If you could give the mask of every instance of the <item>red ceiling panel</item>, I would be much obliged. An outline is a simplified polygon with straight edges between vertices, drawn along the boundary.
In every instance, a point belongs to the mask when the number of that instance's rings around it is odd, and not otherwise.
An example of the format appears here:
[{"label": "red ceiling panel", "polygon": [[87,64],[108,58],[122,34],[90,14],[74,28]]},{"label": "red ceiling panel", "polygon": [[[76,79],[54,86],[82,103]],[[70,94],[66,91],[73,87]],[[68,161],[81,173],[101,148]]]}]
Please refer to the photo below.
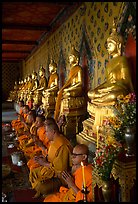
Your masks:
[{"label": "red ceiling panel", "polygon": [[25,31],[18,29],[16,29],[12,30],[12,33],[10,29],[6,30],[7,29],[3,29],[2,32],[2,40],[11,40],[11,39],[15,41],[17,40],[20,41],[37,41],[44,32],[42,31],[40,31],[36,30],[35,32],[32,30],[23,30]]},{"label": "red ceiling panel", "polygon": [[2,51],[5,51],[3,50],[8,51],[28,51],[32,50],[34,46],[32,45],[24,45],[16,44],[16,47],[15,44],[3,44],[2,47]]},{"label": "red ceiling panel", "polygon": [[17,61],[21,61],[26,59],[32,52],[38,48],[40,42],[42,42],[42,37],[47,34],[54,30],[53,25],[57,25],[54,23],[61,17],[61,13],[63,14],[67,10],[71,12],[73,7],[77,8],[81,3],[77,2],[22,2],[2,2],[2,61],[10,61],[8,60]]}]

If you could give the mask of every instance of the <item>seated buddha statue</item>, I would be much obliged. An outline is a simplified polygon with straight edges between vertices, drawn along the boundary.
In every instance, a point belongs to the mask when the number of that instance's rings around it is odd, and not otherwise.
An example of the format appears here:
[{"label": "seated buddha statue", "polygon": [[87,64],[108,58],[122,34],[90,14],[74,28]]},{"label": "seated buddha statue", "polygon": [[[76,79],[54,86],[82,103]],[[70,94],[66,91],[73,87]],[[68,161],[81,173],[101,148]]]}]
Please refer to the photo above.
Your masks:
[{"label": "seated buddha statue", "polygon": [[[133,91],[133,87],[131,78],[130,67],[126,57],[122,55],[122,51],[121,48],[123,41],[123,40],[122,36],[118,34],[116,30],[115,23],[113,23],[113,27],[112,32],[108,38],[107,41],[107,50],[110,56],[112,57],[109,62],[106,69],[107,70],[106,81],[97,87],[93,90],[88,91],[88,96],[91,101],[91,103],[99,108],[100,107],[105,107],[114,105],[116,102],[117,98],[120,94],[124,96]],[[100,109],[98,114],[102,114]]]},{"label": "seated buddha statue", "polygon": [[57,65],[52,59],[51,62],[49,65],[49,71],[50,75],[48,83],[48,88],[43,91],[43,95],[42,100],[43,106],[47,111],[45,112],[52,112],[50,113],[54,112],[55,106],[55,102],[58,90],[59,90],[58,85],[58,78],[57,69]]},{"label": "seated buddha statue", "polygon": [[23,90],[24,98],[25,99],[23,99],[25,104],[26,104],[28,99],[27,98],[29,90],[29,88],[31,81],[29,74],[25,79],[25,85]]},{"label": "seated buddha statue", "polygon": [[106,68],[107,72],[106,81],[97,87],[93,90],[88,91],[88,96],[91,101],[90,104],[88,101],[88,111],[90,115],[94,113],[95,115],[94,125],[95,127],[100,125],[100,127],[103,123],[104,118],[112,115],[113,117],[114,113],[111,107],[116,103],[118,95],[126,95],[130,92],[133,92],[133,88],[130,70],[130,67],[128,61],[126,57],[122,55],[122,49],[123,39],[121,35],[117,33],[115,25],[115,23],[113,23],[113,27],[112,32],[110,35],[107,40],[107,50],[110,56],[112,57],[109,62]]},{"label": "seated buddha statue", "polygon": [[32,77],[32,87],[30,92],[31,92],[32,95],[34,91],[37,90],[39,83],[37,77],[37,73],[34,71],[33,70]]},{"label": "seated buddha statue", "polygon": [[14,89],[10,91],[8,100],[17,101],[18,100],[17,96],[18,86],[18,84],[16,80],[13,88]]},{"label": "seated buddha statue", "polygon": [[20,101],[21,95],[21,91],[23,87],[24,83],[24,81],[22,80],[20,80],[19,83],[18,96],[18,101]]},{"label": "seated buddha statue", "polygon": [[58,89],[58,78],[57,69],[57,65],[52,59],[51,62],[49,65],[49,69],[50,75],[48,83],[48,87],[43,91],[43,95],[46,96],[50,95],[51,92],[53,92],[53,95],[55,90],[57,91]]},{"label": "seated buddha statue", "polygon": [[33,87],[32,80],[32,76],[30,75],[28,75],[27,82],[26,95],[27,104],[29,100],[30,102],[31,98],[32,100],[31,91]]},{"label": "seated buddha statue", "polygon": [[42,67],[40,67],[39,74],[40,77],[39,82],[38,88],[34,91],[35,98],[34,99],[36,103],[43,101],[42,100],[42,93],[47,87],[47,83],[48,85],[47,80],[45,76],[45,69]]},{"label": "seated buddha statue", "polygon": [[23,83],[22,81],[22,86],[20,92],[20,100],[23,100],[25,103],[24,98],[24,94],[26,89],[27,83],[27,78],[24,78]]},{"label": "seated buddha statue", "polygon": [[63,99],[67,99],[69,98],[82,96],[82,69],[80,65],[79,67],[79,52],[72,46],[71,52],[69,56],[70,70],[69,76],[68,79],[63,86],[59,91],[57,96],[55,110],[54,117],[57,121],[59,116],[62,111],[63,110],[61,110],[63,106],[62,106],[61,102],[63,102]]}]

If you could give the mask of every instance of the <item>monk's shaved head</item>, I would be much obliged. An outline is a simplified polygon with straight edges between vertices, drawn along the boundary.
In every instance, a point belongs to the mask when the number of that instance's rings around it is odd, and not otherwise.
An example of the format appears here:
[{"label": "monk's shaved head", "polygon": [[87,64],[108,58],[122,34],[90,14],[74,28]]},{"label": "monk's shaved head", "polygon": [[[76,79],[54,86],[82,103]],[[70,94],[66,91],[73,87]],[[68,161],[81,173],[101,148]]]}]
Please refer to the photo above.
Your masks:
[{"label": "monk's shaved head", "polygon": [[74,153],[84,154],[88,155],[89,151],[88,148],[89,147],[84,144],[79,144],[75,146],[73,150]]}]

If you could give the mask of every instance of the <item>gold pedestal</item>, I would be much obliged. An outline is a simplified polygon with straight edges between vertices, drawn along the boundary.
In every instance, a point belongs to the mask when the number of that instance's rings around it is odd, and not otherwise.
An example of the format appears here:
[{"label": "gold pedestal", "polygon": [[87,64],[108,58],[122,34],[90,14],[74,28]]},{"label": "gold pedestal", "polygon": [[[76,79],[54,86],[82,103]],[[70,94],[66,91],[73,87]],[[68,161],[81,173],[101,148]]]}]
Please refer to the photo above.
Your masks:
[{"label": "gold pedestal", "polygon": [[[124,157],[123,161],[124,162],[116,160],[111,173],[112,173],[114,180],[119,179],[120,189],[120,196],[118,195],[120,197],[120,201],[118,202],[130,202],[132,201],[130,197],[130,191],[134,185],[134,180],[136,180],[136,161],[127,161],[127,157],[126,160]],[[92,185],[93,191],[93,198],[95,202],[95,189],[97,183],[99,189],[100,188],[101,188],[103,184],[103,182],[96,171],[95,172],[94,168],[92,173],[93,179]],[[131,159],[130,159],[128,160],[133,160]]]},{"label": "gold pedestal", "polygon": [[84,97],[70,97],[68,98],[64,98],[63,101],[63,107],[62,114],[64,114],[66,119],[66,125],[64,127],[64,133],[67,137],[72,138],[82,130],[82,122],[85,118],[86,112],[86,102]]},{"label": "gold pedestal", "polygon": [[43,107],[45,111],[46,114],[44,115],[47,117],[52,117],[54,114],[56,101],[57,93],[58,89],[55,90],[57,91],[54,91],[46,92],[42,98]]},{"label": "gold pedestal", "polygon": [[[115,180],[118,178],[119,178],[119,183],[121,187],[121,202],[131,202],[130,193],[130,191],[134,185],[134,180],[136,180],[136,160],[133,161],[134,157],[130,157],[132,158],[126,158],[126,162],[125,159],[122,161],[116,161],[114,165],[112,170],[112,174]],[[130,161],[127,161],[128,160]]]},{"label": "gold pedestal", "polygon": [[[97,136],[98,138],[98,147],[102,147],[102,146],[107,138],[104,128],[102,124],[106,117],[114,115],[112,109],[108,107],[99,107],[92,104],[88,102],[87,111],[89,112],[90,116],[89,118],[84,121],[83,122],[83,131],[77,135],[76,134],[77,142],[79,143],[83,143],[87,145],[87,144],[91,143],[95,144],[96,147],[97,145]],[[98,134],[97,131],[97,125],[98,127]]]},{"label": "gold pedestal", "polygon": [[35,104],[42,103],[42,91],[38,91],[38,89],[34,94],[34,102]]}]

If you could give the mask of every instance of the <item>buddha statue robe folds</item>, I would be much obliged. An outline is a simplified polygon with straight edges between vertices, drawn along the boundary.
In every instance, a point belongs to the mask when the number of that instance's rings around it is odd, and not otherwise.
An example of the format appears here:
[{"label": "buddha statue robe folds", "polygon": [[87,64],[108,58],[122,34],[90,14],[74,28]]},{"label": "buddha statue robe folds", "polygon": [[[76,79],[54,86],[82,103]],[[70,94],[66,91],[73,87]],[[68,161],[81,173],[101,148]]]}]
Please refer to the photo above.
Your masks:
[{"label": "buddha statue robe folds", "polygon": [[[57,121],[58,119],[61,115],[65,115],[66,117],[67,124],[69,125],[70,132],[72,132],[71,129],[72,123],[74,127],[74,123],[75,123],[77,128],[78,126],[78,124],[77,123],[81,115],[84,115],[85,111],[85,99],[83,93],[83,85],[82,69],[80,65],[79,67],[79,54],[77,50],[76,50],[73,45],[71,52],[69,56],[69,60],[71,68],[70,71],[68,79],[61,89],[59,90],[56,102],[54,117]],[[68,132],[67,130],[65,134]],[[76,129],[75,132],[73,133],[76,133]],[[76,116],[76,120],[75,118]]]},{"label": "buddha statue robe folds", "polygon": [[54,114],[56,99],[57,93],[59,89],[58,86],[58,78],[57,69],[57,65],[52,59],[51,62],[49,65],[49,69],[50,75],[48,83],[48,88],[43,91],[43,95],[42,100],[44,110],[45,108],[46,116],[52,116]]},{"label": "buddha statue robe folds", "polygon": [[42,92],[46,89],[48,84],[47,85],[47,80],[45,76],[45,69],[42,67],[40,67],[39,74],[40,77],[39,82],[38,88],[34,91],[35,98],[34,99],[34,103],[36,103],[36,104],[40,102],[42,103]]}]

